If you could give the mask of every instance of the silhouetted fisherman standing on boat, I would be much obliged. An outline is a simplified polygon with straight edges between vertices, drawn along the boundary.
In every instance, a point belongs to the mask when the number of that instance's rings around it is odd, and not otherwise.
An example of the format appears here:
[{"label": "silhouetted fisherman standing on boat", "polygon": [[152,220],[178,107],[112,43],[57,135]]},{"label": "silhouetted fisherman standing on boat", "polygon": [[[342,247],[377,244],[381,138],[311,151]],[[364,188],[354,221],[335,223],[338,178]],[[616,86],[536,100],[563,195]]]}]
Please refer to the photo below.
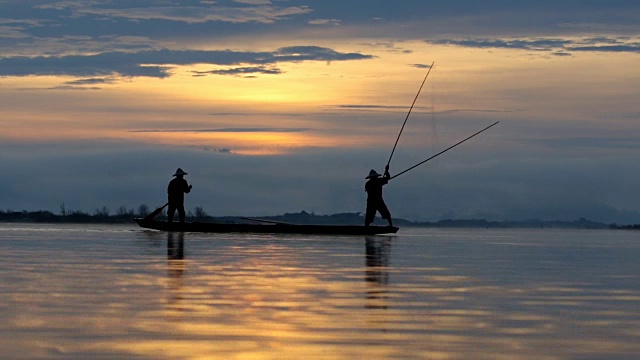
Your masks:
[{"label": "silhouetted fisherman standing on boat", "polygon": [[169,182],[168,189],[167,188],[168,196],[168,222],[172,222],[176,209],[178,212],[179,220],[182,224],[185,219],[184,198],[184,194],[190,192],[192,188],[183,177],[186,173],[179,167],[173,175],[175,178]]},{"label": "silhouetted fisherman standing on boat", "polygon": [[368,194],[367,201],[367,205],[365,219],[365,226],[369,226],[374,220],[376,212],[380,212],[382,218],[388,220],[389,226],[393,226],[391,216],[382,196],[382,187],[387,184],[390,178],[389,167],[387,164],[384,174],[382,176],[372,169],[366,179],[370,179],[365,183],[365,190]]}]

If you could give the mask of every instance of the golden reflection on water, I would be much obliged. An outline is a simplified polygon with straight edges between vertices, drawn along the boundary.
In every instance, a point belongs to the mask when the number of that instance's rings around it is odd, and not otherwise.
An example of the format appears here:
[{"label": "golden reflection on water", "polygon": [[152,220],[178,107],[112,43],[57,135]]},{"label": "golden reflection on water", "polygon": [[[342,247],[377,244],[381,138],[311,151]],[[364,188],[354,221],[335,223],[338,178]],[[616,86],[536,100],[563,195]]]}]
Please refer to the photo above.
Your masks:
[{"label": "golden reflection on water", "polygon": [[[126,234],[118,241],[111,240],[112,233],[104,241],[90,244],[74,240],[61,247],[11,249],[10,266],[0,265],[5,274],[0,293],[4,321],[0,327],[0,343],[7,358],[90,358],[289,359],[419,358],[522,359],[606,358],[610,355],[628,356],[640,352],[639,288],[606,286],[596,280],[559,278],[554,282],[528,277],[520,262],[506,268],[506,273],[481,273],[503,265],[508,252],[496,256],[492,251],[480,255],[476,249],[458,257],[463,252],[451,242],[395,237],[340,238],[296,238],[263,236],[209,237],[192,234],[147,232],[138,234],[136,243]],[[505,281],[510,271],[522,271],[515,282]],[[453,245],[455,258],[446,250]]]}]

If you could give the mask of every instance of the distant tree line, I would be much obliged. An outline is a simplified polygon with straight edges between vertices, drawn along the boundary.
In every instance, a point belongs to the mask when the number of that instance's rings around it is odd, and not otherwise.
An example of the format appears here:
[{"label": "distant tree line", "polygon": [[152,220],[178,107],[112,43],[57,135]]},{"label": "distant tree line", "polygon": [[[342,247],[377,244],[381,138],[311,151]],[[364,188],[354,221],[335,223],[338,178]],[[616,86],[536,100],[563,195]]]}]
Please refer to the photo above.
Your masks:
[{"label": "distant tree line", "polygon": [[[108,207],[97,208],[91,213],[76,210],[69,212],[62,203],[58,214],[48,211],[25,211],[0,210],[0,222],[72,223],[131,223],[133,219],[139,217],[144,218],[152,212],[147,205],[139,205],[137,209],[120,206],[113,214]],[[544,221],[536,219],[517,221],[490,221],[482,219],[450,219],[431,222],[419,222],[402,219],[394,219],[394,224],[403,227],[463,228],[552,228],[595,229],[617,229],[640,230],[640,224],[630,225],[605,224],[581,218],[573,221]],[[296,224],[340,224],[359,225],[363,224],[363,216],[361,212],[349,213],[338,213],[330,215],[320,215],[310,212],[303,211],[296,213],[286,213],[282,215],[259,217],[264,220]],[[201,207],[196,207],[186,212],[187,221],[231,223],[244,223],[254,221],[247,218],[235,216],[212,217]],[[154,218],[158,220],[167,220],[166,209]]]},{"label": "distant tree line", "polygon": [[[0,210],[0,221],[7,222],[28,222],[51,223],[131,223],[133,218],[140,217],[145,217],[152,212],[146,204],[138,205],[137,209],[121,206],[113,213],[105,206],[96,209],[91,213],[85,212],[78,210],[67,210],[63,203],[58,214],[46,210],[30,211],[25,210],[19,211],[13,211],[9,209],[5,211]],[[190,220],[197,221],[205,221],[214,219],[206,213],[202,207],[197,207],[188,211],[187,216]],[[161,220],[166,220],[167,217],[165,209],[155,218]]]}]

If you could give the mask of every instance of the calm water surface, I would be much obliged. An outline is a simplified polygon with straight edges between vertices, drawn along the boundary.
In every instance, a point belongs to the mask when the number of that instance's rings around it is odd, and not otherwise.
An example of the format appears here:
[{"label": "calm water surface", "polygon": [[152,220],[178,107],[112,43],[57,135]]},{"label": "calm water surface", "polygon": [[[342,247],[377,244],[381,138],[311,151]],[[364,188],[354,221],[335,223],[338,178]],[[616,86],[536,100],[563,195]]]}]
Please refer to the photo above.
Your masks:
[{"label": "calm water surface", "polygon": [[401,229],[397,236],[354,237],[285,235],[187,234],[146,231],[132,226],[0,224],[0,247],[4,259],[0,263],[0,357],[11,359],[137,358],[142,359],[220,358],[225,359],[384,359],[639,359],[640,353],[640,232],[622,231]]}]

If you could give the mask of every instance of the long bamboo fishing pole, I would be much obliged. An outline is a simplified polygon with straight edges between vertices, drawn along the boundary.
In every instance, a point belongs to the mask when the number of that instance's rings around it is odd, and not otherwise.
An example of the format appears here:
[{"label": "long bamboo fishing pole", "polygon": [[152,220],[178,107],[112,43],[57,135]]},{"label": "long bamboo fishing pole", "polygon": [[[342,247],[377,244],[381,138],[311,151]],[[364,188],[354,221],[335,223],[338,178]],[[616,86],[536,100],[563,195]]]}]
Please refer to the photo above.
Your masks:
[{"label": "long bamboo fishing pole", "polygon": [[419,89],[407,114],[403,124],[396,140],[390,156],[387,165],[388,167],[390,163],[395,151],[397,145],[404,128],[411,112],[420,93],[422,88],[428,77],[430,72],[433,67],[435,62],[432,62],[432,63]]},{"label": "long bamboo fishing pole", "polygon": [[438,153],[419,163],[397,174],[390,178],[391,179],[398,177],[398,176],[411,170],[420,165],[421,165],[438,156],[463,143],[468,140],[485,131],[499,123],[499,120],[491,125],[479,131],[472,135],[457,143]]}]

